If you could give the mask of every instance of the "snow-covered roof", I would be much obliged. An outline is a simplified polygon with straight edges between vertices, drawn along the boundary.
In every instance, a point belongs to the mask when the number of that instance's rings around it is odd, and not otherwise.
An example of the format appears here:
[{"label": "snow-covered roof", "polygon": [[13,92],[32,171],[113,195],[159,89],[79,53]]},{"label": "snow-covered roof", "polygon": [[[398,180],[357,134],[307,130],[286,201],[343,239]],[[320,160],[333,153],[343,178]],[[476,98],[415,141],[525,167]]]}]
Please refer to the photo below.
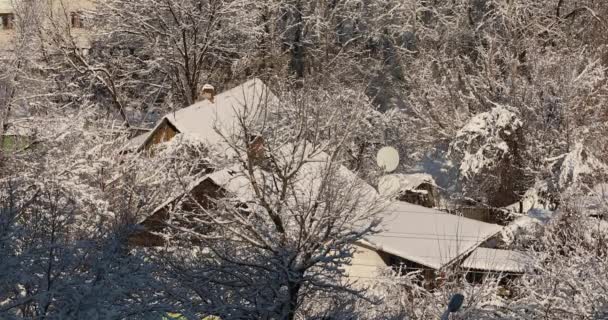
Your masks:
[{"label": "snow-covered roof", "polygon": [[530,263],[530,258],[523,253],[515,251],[486,248],[481,248],[481,247],[474,250],[469,257],[468,257],[463,261],[462,266],[467,269],[486,271],[501,272],[522,273],[526,270],[526,266]]},{"label": "snow-covered roof", "polygon": [[[243,202],[255,201],[255,195],[252,189],[250,180],[244,174],[238,165],[225,169],[216,171],[206,175],[192,182],[187,188],[187,192],[177,195],[166,201],[155,209],[153,213],[157,212],[174,201],[182,197],[189,192],[208,179],[235,197]],[[326,166],[329,162],[329,154],[322,152],[317,152],[309,158],[299,171],[294,184],[291,186],[300,199],[304,198],[311,199],[315,199],[321,190],[321,183],[327,170]],[[345,184],[354,186],[350,191],[360,196],[361,207],[372,203],[376,200],[378,195],[374,188],[369,185],[362,180],[354,173],[343,166],[339,164],[334,179],[341,179]],[[263,174],[263,170],[259,169],[256,174]]]},{"label": "snow-covered roof", "polygon": [[241,201],[249,201],[254,199],[254,193],[251,187],[251,184],[248,178],[243,175],[243,173],[238,170],[238,166],[234,168],[221,170],[212,173],[208,175],[205,179],[209,179],[222,188],[227,191],[238,197]]},{"label": "snow-covered roof", "polygon": [[381,177],[378,184],[378,188],[381,195],[394,195],[402,191],[410,190],[414,190],[422,184],[424,183],[428,183],[432,185],[436,185],[434,180],[432,176],[428,174],[424,173],[414,173],[412,174],[388,174]]},{"label": "snow-covered roof", "polygon": [[[388,205],[379,213],[383,221],[380,233],[365,238],[365,243],[376,249],[431,268],[438,269],[450,264],[458,258],[471,251],[489,238],[501,231],[501,226],[486,223],[403,202],[395,202]],[[194,182],[190,185],[189,190],[209,179],[241,201],[248,202],[255,199],[250,182],[237,167],[220,170],[205,176]],[[308,162],[302,167],[298,179],[294,185],[294,190],[302,197],[313,199],[320,190],[319,183],[329,156],[324,153],[318,153]],[[343,179],[354,186],[352,192],[356,193],[361,208],[374,208],[374,204],[377,200],[382,201],[375,190],[356,176],[353,172],[340,165],[336,177]],[[171,203],[180,196],[172,199],[157,208],[155,212]]]},{"label": "snow-covered roof", "polygon": [[130,139],[124,147],[123,150],[132,150],[140,147],[147,139],[150,134],[149,132],[145,132],[145,133],[139,135],[135,137]]},{"label": "snow-covered roof", "polygon": [[241,197],[244,197],[247,190],[247,185],[248,181],[244,176],[236,174],[236,167],[216,171],[205,175],[204,175],[188,184],[186,189],[175,194],[154,209],[151,215],[161,210],[177,200],[181,199],[195,188],[206,180],[210,180],[220,187]]},{"label": "snow-covered roof", "polygon": [[471,251],[502,230],[502,226],[486,223],[463,217],[449,214],[436,210],[403,202],[395,202],[389,206],[382,212],[383,218],[383,230],[378,234],[368,237],[367,241],[376,249],[434,269],[439,269],[450,264],[463,255]]},{"label": "snow-covered roof", "polygon": [[217,130],[224,136],[229,136],[236,133],[239,127],[237,122],[240,116],[245,114],[251,117],[252,119],[256,117],[262,106],[276,101],[276,98],[264,83],[260,80],[256,78],[248,81],[234,88],[221,93],[215,96],[213,101],[207,100],[200,101],[188,107],[173,112],[166,115],[157,125],[153,132],[166,120],[170,123],[182,134],[196,136],[202,139],[210,146],[225,146],[224,140]]},{"label": "snow-covered roof", "polygon": [[576,142],[570,152],[557,157],[551,158],[546,160],[553,168],[553,169],[558,175],[558,186],[563,189],[574,188],[582,181],[585,176],[590,175],[597,176],[602,175],[608,175],[608,165],[600,159],[594,156],[581,142]]},{"label": "snow-covered roof", "polygon": [[[432,268],[439,269],[472,250],[480,244],[501,230],[500,226],[481,222],[406,203],[400,202],[389,205],[381,213],[384,219],[384,229],[381,233],[371,236],[366,240],[377,249]],[[237,87],[216,96],[213,102],[206,100],[163,117],[183,134],[195,136],[205,141],[211,146],[224,146],[223,138],[215,131],[219,129],[223,135],[231,135],[237,128],[238,115],[243,113],[245,106],[254,110],[251,115],[256,116],[255,109],[267,101],[271,103],[277,99],[259,79],[253,79]],[[303,194],[313,200],[320,190],[320,181],[328,163],[328,154],[321,152],[305,155],[310,161],[301,168],[295,188],[297,193]],[[244,200],[249,200],[252,196],[248,179],[240,174],[230,172],[239,170],[226,169],[207,175],[191,185],[190,190],[207,179],[213,180],[216,184]],[[358,197],[360,208],[364,208],[367,202],[374,203],[378,196],[376,191],[344,166],[339,166],[336,177],[352,183],[357,188],[352,190],[350,195]],[[285,147],[285,160],[293,156],[291,148]],[[166,205],[177,198],[175,198],[163,204]]]}]

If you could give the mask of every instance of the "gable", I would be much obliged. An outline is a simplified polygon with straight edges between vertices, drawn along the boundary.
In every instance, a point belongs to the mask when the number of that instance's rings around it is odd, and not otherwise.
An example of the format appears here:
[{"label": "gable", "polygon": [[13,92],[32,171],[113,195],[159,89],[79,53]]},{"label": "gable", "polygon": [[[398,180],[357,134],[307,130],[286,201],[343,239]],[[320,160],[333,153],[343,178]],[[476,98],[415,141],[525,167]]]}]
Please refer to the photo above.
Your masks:
[{"label": "gable", "polygon": [[[170,218],[170,213],[178,207],[185,211],[191,212],[200,207],[207,209],[211,208],[213,204],[211,199],[215,199],[220,197],[226,192],[220,186],[207,176],[194,184],[194,186],[189,191],[171,199],[162,204],[154,210],[152,214],[146,218],[139,224],[141,229],[136,231],[129,236],[129,244],[139,246],[162,246],[165,241],[159,234],[166,228],[165,222]],[[188,224],[188,221],[180,221],[184,224]]]},{"label": "gable", "polygon": [[148,150],[152,146],[164,142],[166,142],[174,138],[180,131],[171,123],[167,119],[163,119],[160,123],[147,137],[143,145],[143,149]]},{"label": "gable", "polygon": [[194,136],[202,140],[209,146],[214,146],[222,148],[227,152],[229,148],[224,144],[224,137],[236,134],[240,128],[238,121],[240,117],[246,117],[253,122],[265,106],[277,102],[276,98],[265,84],[260,79],[252,79],[236,87],[216,95],[213,101],[206,100],[200,101],[188,107],[167,114],[153,130],[151,134],[147,137],[143,147],[147,148],[153,144],[170,140],[175,134],[171,135],[171,132],[160,132],[169,127],[176,133]]}]

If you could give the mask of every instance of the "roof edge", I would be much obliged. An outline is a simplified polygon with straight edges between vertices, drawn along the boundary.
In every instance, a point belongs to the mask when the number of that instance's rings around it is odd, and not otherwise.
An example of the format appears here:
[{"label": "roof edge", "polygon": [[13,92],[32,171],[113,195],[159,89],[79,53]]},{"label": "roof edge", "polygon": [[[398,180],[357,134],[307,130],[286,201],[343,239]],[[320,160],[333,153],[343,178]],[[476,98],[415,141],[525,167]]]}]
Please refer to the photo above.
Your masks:
[{"label": "roof edge", "polygon": [[411,257],[405,257],[401,254],[389,248],[385,248],[382,246],[368,240],[359,240],[363,245],[371,247],[379,251],[385,252],[403,259],[408,260],[427,267],[431,268],[435,270],[440,270],[450,266],[460,259],[462,257],[470,253],[476,249],[484,242],[496,235],[502,231],[504,227],[497,231],[488,235],[487,237],[480,238],[479,244],[472,246],[455,257],[449,261],[439,267],[430,265],[428,263],[419,261],[420,260],[409,258]]},{"label": "roof edge", "polygon": [[140,145],[136,147],[136,151],[141,151],[148,143],[152,138],[157,131],[162,125],[165,121],[170,125],[179,133],[181,133],[181,132],[173,122],[165,115],[152,130],[148,132],[148,136]]}]

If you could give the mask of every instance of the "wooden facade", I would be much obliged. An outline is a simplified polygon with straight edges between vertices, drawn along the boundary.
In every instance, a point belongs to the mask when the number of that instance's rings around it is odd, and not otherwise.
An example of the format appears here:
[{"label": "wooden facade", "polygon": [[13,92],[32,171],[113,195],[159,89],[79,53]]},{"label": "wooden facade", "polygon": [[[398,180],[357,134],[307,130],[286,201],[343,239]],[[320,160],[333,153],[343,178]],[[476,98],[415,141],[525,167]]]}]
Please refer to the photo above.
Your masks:
[{"label": "wooden facade", "polygon": [[[191,190],[189,193],[178,197],[156,209],[153,213],[140,224],[141,229],[134,232],[129,236],[129,245],[134,246],[148,247],[163,246],[165,243],[163,237],[157,234],[164,231],[167,227],[166,222],[170,217],[172,211],[177,210],[179,205],[180,211],[187,212],[191,215],[196,215],[199,208],[208,209],[213,207],[214,203],[213,199],[217,199],[223,196],[224,192],[221,188],[210,179],[205,179]],[[196,226],[198,232],[205,233],[205,226],[201,226],[200,223],[196,224],[189,221],[189,217],[187,215],[173,221],[181,227],[193,228]]]},{"label": "wooden facade", "polygon": [[378,271],[389,268],[401,275],[417,272],[419,276],[415,277],[414,284],[427,289],[432,290],[441,286],[445,280],[445,274],[443,271],[434,269],[423,265],[373,248],[359,242],[355,247],[356,250],[350,264],[346,266],[345,270],[349,278],[360,280],[374,279],[380,275]]},{"label": "wooden facade", "polygon": [[149,150],[153,146],[160,143],[169,141],[173,138],[179,133],[178,129],[174,126],[165,118],[158,127],[154,131],[151,137],[148,138],[144,146],[144,150]]}]

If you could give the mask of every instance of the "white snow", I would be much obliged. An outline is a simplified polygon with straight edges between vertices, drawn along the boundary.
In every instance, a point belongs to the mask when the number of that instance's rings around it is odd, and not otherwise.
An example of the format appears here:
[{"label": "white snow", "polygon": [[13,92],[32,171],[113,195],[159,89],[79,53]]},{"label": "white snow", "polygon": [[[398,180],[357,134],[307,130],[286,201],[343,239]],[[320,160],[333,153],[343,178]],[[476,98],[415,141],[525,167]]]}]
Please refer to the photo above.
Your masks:
[{"label": "white snow", "polygon": [[478,114],[470,119],[465,126],[458,131],[456,136],[450,147],[450,153],[462,154],[460,166],[461,175],[465,177],[469,177],[478,173],[485,168],[489,168],[498,160],[510,151],[508,146],[501,135],[510,135],[523,125],[513,108],[501,105],[497,105],[489,111]]},{"label": "white snow", "polygon": [[[575,144],[574,148],[569,153],[562,155],[563,159],[559,169],[559,186],[564,189],[576,186],[580,181],[583,175],[587,175],[596,174],[601,172],[608,173],[608,165],[604,163],[595,157],[585,148],[581,142]],[[558,160],[562,157],[558,157],[550,160]]]},{"label": "white snow", "polygon": [[[324,180],[324,175],[327,174],[329,159],[329,155],[323,152],[319,152],[313,155],[309,155],[307,162],[301,167],[297,175],[297,179],[293,185],[294,194],[300,201],[317,199],[321,191],[321,184]],[[229,168],[210,173],[191,183],[185,191],[190,191],[207,179],[211,180],[217,185],[222,188],[241,201],[246,202],[255,201],[256,198],[249,179],[238,164]],[[335,183],[337,178],[346,186],[352,186],[350,191],[361,208],[366,208],[369,204],[370,206],[379,199],[377,192],[368,184],[363,181],[355,174],[342,165],[338,165],[336,174],[332,176],[333,181],[324,181],[326,182]],[[175,200],[181,198],[185,193],[180,194],[163,203],[154,210],[153,214]],[[257,181],[269,181],[269,179],[260,177],[266,173],[259,169],[255,173]],[[285,146],[282,151],[291,151],[291,148]],[[296,155],[284,155],[287,157],[299,157]],[[279,188],[275,186],[273,188]]]},{"label": "white snow", "polygon": [[527,214],[528,216],[529,217],[537,221],[542,224],[546,224],[547,223],[553,218],[554,213],[555,212],[550,210],[539,208],[534,208],[530,210],[529,210]]},{"label": "white snow", "polygon": [[379,180],[378,187],[379,193],[383,196],[391,197],[397,194],[402,191],[410,190],[414,190],[423,183],[429,183],[433,185],[436,185],[434,180],[431,175],[423,173],[416,173],[414,174],[390,174],[382,176]]},{"label": "white snow", "polygon": [[214,172],[203,179],[210,179],[217,185],[231,193],[244,203],[254,199],[255,195],[249,180],[240,170],[236,165],[235,167]]},{"label": "white snow", "polygon": [[474,250],[469,257],[466,258],[461,265],[463,268],[476,270],[500,272],[506,272],[523,273],[531,260],[528,256],[520,252],[508,250],[485,248],[480,247]]},{"label": "white snow", "polygon": [[[537,191],[539,187],[535,187],[528,190],[524,194],[520,200],[522,203],[522,207],[523,211],[521,213],[526,213],[530,210],[536,208],[542,208],[546,207],[545,203],[539,196]],[[512,204],[504,207],[504,208],[509,210],[513,212],[520,213],[520,206],[520,202],[516,202]]]},{"label": "white snow", "polygon": [[151,133],[148,132],[141,134],[129,140],[128,140],[127,144],[123,147],[123,150],[133,150],[140,147],[147,139],[150,134]]},{"label": "white snow", "polygon": [[608,214],[608,183],[601,183],[592,187],[590,191],[586,195],[582,196],[575,200],[576,204],[584,208],[587,215],[601,216]]},{"label": "white snow", "polygon": [[8,128],[4,132],[5,135],[18,136],[31,136],[35,135],[36,131],[36,123],[32,122],[32,118],[21,118],[12,121],[8,123]]},{"label": "white snow", "polygon": [[225,140],[222,136],[229,137],[237,133],[239,126],[237,122],[240,116],[245,116],[249,122],[259,117],[258,113],[263,105],[275,103],[277,99],[260,79],[252,79],[234,88],[221,93],[215,96],[213,102],[208,100],[200,101],[190,106],[168,114],[161,120],[153,131],[157,129],[164,120],[169,121],[180,133],[201,138],[210,146],[222,146],[225,152],[230,148],[226,145]]},{"label": "white snow", "polygon": [[508,234],[505,236],[511,237],[515,237],[520,234],[533,231],[540,223],[538,219],[528,216],[521,216],[512,222],[504,228],[503,232]]},{"label": "white snow", "polygon": [[[439,269],[451,263],[456,259],[469,252],[500,231],[502,227],[402,202],[389,204],[380,214],[384,219],[383,231],[366,239],[371,245],[377,249],[432,268]],[[237,117],[245,111],[245,106],[254,108],[250,118],[255,119],[255,108],[265,99],[272,100],[276,99],[260,80],[254,79],[240,86],[216,96],[214,102],[204,101],[165,116],[181,133],[198,137],[210,145],[224,145],[224,140],[216,130],[225,135],[233,134],[237,126]],[[326,170],[329,155],[321,152],[305,155],[310,161],[300,170],[296,187],[296,193],[304,194],[310,199],[314,199],[320,190],[321,174]],[[239,198],[251,199],[251,191],[247,177],[231,174],[230,169],[218,171],[201,179],[211,179]],[[355,174],[344,167],[339,165],[337,177],[348,183],[353,183],[359,186],[351,191],[358,195],[361,208],[365,208],[366,199],[374,199],[379,196],[372,187],[361,181]],[[421,174],[397,175],[390,179],[397,179],[400,188],[414,189],[424,182],[435,183],[429,175]],[[294,157],[291,148],[286,147],[285,151],[289,151],[285,158]]]},{"label": "white snow", "polygon": [[482,222],[403,202],[394,202],[381,213],[384,218],[382,232],[368,237],[366,240],[376,249],[434,269],[440,269],[450,264],[463,255],[469,252],[502,230],[501,226]]},{"label": "white snow", "polygon": [[[383,219],[382,229],[380,233],[367,237],[365,243],[378,250],[386,252],[431,268],[439,269],[451,263],[464,254],[472,250],[489,238],[501,231],[501,226],[486,223],[403,202],[394,202],[381,211],[380,215]],[[254,200],[253,193],[249,180],[234,167],[209,174],[191,185],[190,190],[206,179],[210,179],[242,201]],[[301,195],[312,199],[318,191],[318,173],[324,169],[320,166],[326,163],[323,154],[316,158],[320,161],[308,163],[302,170],[302,180],[298,181],[296,188]],[[354,192],[358,192],[362,198],[373,200],[377,195],[371,186],[361,183]],[[359,180],[356,175],[344,167],[340,167],[338,176],[354,182]],[[157,210],[171,202],[172,200],[160,206]],[[364,200],[360,206],[365,207]]]},{"label": "white snow", "polygon": [[496,128],[505,128],[509,126],[517,127],[522,125],[522,122],[517,117],[511,108],[499,105],[498,105],[489,111],[481,113],[471,118],[463,128],[457,133],[457,137],[469,136],[471,140],[469,142],[476,136],[471,134],[483,136],[493,135]]}]

